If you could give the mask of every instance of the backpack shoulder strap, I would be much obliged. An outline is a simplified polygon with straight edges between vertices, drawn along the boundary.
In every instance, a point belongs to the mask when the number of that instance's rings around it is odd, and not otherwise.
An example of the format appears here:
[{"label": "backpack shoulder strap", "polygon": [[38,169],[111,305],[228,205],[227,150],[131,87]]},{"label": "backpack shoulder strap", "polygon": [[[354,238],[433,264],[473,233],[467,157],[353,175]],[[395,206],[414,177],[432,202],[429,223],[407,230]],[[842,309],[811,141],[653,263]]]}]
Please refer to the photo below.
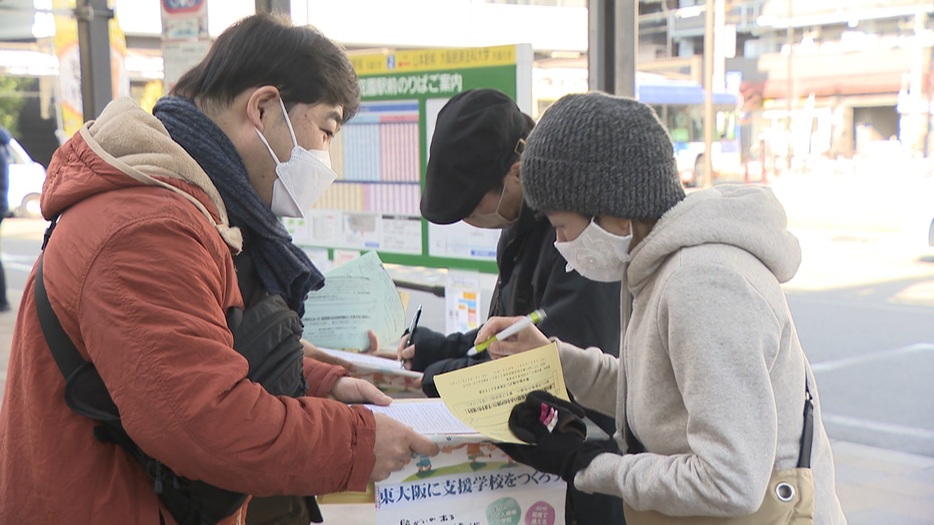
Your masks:
[{"label": "backpack shoulder strap", "polygon": [[[44,285],[43,270],[43,251],[39,255],[35,280],[35,288],[36,307],[41,328],[50,348],[53,357],[67,382],[77,370],[87,363],[80,354],[72,341],[63,328],[52,307]],[[43,250],[57,221],[57,216],[46,231]]]}]

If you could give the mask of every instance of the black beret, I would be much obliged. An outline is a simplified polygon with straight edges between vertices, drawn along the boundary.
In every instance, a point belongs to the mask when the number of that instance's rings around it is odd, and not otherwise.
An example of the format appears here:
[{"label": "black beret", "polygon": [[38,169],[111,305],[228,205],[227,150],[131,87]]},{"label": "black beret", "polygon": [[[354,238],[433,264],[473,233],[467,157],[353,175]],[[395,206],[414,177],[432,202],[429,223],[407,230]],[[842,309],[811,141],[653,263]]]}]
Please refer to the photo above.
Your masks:
[{"label": "black beret", "polygon": [[518,160],[517,149],[519,140],[525,138],[531,126],[528,119],[509,96],[495,89],[476,89],[463,92],[451,98],[439,112],[430,147],[424,188],[420,205],[421,214],[432,223],[449,224],[462,220],[473,211],[487,192],[501,185],[512,164]]}]

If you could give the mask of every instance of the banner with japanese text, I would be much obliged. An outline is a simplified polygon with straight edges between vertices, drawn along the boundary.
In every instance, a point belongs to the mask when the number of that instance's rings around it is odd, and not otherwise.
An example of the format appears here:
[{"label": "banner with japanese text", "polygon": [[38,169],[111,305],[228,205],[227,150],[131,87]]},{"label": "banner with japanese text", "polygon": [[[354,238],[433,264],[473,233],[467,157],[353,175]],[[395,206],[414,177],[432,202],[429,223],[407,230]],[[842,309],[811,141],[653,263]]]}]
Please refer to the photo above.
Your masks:
[{"label": "banner with japanese text", "polygon": [[[64,140],[72,136],[84,123],[78,29],[74,15],[63,14],[75,11],[76,0],[53,0],[52,5],[55,12],[55,32],[53,43],[59,63],[59,72],[58,85]],[[112,92],[112,97],[129,96],[130,90],[130,82],[125,63],[127,49],[125,37],[116,18],[109,20],[109,31]]]},{"label": "banner with japanese text", "polygon": [[209,50],[212,43],[208,28],[208,19],[207,0],[161,0],[162,44],[164,63],[164,89],[166,93],[170,91],[181,76],[203,60]]},{"label": "banner with japanese text", "polygon": [[448,436],[437,438],[442,453],[433,457],[418,456],[407,468],[393,474],[386,480],[375,485],[377,525],[559,525],[564,523],[566,483],[558,476],[537,471],[529,467],[515,462],[493,444],[478,437]]}]

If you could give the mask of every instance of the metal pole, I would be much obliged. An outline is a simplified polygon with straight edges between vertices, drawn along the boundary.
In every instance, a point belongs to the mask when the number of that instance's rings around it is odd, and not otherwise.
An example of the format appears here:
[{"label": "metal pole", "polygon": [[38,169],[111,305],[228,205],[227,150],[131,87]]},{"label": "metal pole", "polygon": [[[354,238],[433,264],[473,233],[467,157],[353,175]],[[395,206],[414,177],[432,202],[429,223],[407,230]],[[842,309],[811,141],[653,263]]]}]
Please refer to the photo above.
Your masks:
[{"label": "metal pole", "polygon": [[633,97],[637,94],[635,90],[638,41],[638,4],[636,0],[588,0],[588,22],[589,26],[588,57],[589,89],[603,91],[613,94]]},{"label": "metal pole", "polygon": [[787,0],[788,4],[787,16],[786,41],[788,48],[787,64],[786,95],[786,109],[787,113],[786,126],[786,173],[790,173],[792,168],[793,156],[792,125],[792,115],[794,99],[793,67],[794,31],[792,24],[793,10],[793,0]]},{"label": "metal pole", "polygon": [[291,4],[290,0],[255,0],[255,13],[279,13],[291,17]]},{"label": "metal pole", "polygon": [[612,0],[588,0],[588,86],[590,90],[613,92],[613,79],[615,79],[614,64],[613,29]]},{"label": "metal pole", "polygon": [[725,0],[713,0],[714,17],[713,44],[713,84],[715,92],[724,92],[726,83],[725,61],[726,57],[725,32]]},{"label": "metal pole", "polygon": [[615,68],[615,86],[614,94],[636,98],[636,79],[638,52],[638,2],[634,0],[616,0],[615,4],[617,25],[615,32],[616,49],[617,49]]},{"label": "metal pole", "polygon": [[113,98],[111,72],[109,22],[114,16],[113,10],[108,7],[108,0],[77,0],[76,8],[74,12],[78,28],[79,55],[81,74],[82,106],[83,118],[89,120],[97,118],[105,107]]},{"label": "metal pole", "polygon": [[704,178],[702,186],[706,187],[712,184],[713,174],[712,151],[714,127],[713,85],[714,73],[714,43],[715,11],[712,0],[707,0],[705,15],[704,48],[704,80],[705,88],[704,111],[704,142],[705,146],[703,156]]}]

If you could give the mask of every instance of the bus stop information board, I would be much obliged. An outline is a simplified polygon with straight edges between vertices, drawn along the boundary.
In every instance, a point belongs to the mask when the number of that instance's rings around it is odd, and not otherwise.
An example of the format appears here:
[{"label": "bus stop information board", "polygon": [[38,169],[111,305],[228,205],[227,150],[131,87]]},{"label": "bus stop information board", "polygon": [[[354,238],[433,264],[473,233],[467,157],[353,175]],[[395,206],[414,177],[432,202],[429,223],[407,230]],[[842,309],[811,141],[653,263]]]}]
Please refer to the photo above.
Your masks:
[{"label": "bus stop information board", "polygon": [[438,112],[451,97],[465,90],[477,88],[496,88],[514,98],[523,111],[530,113],[532,47],[526,44],[479,48],[410,50],[350,56],[360,81],[362,104],[356,116],[344,126],[331,145],[330,156],[338,178],[304,219],[284,219],[296,243],[310,251],[327,250],[329,260],[334,258],[334,250],[377,251],[384,262],[408,265],[496,272],[495,251],[500,231],[477,229],[463,223],[441,226],[429,223],[420,216],[419,205],[430,142]]}]

